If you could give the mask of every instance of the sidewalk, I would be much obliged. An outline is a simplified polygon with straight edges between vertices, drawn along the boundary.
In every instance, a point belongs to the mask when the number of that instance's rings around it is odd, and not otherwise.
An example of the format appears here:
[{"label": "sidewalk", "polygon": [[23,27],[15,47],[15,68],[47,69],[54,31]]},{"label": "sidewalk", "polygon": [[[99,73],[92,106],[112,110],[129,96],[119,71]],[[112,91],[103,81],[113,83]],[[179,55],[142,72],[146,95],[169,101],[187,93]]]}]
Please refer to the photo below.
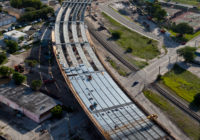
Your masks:
[{"label": "sidewalk", "polygon": [[191,64],[189,64],[182,61],[180,62],[177,63],[177,64],[184,69],[187,70],[200,78],[200,65],[194,64],[189,63]]}]

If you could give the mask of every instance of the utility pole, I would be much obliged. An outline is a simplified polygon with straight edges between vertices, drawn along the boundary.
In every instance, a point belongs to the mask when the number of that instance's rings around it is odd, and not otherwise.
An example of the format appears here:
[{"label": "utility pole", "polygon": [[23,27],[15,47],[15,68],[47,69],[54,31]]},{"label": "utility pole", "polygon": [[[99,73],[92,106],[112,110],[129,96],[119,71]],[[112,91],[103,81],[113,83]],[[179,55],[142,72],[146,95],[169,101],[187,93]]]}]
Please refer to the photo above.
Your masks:
[{"label": "utility pole", "polygon": [[91,18],[91,13],[92,9],[91,6],[91,2],[89,5],[89,15]]},{"label": "utility pole", "polygon": [[69,114],[67,112],[66,117],[67,122],[68,130],[69,137],[71,137],[72,133],[71,128],[69,117]]},{"label": "utility pole", "polygon": [[198,44],[199,44],[197,39],[196,41],[195,39],[195,47],[198,48]]},{"label": "utility pole", "polygon": [[171,63],[170,60],[171,62],[171,57],[169,55],[169,61],[168,70],[169,72],[171,64],[170,66]]}]

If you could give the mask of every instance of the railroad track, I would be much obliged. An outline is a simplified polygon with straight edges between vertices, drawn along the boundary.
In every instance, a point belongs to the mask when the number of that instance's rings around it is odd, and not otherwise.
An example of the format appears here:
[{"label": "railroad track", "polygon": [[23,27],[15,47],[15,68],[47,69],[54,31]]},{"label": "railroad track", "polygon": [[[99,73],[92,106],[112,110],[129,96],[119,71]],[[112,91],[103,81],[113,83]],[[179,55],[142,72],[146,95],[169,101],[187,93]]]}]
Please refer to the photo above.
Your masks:
[{"label": "railroad track", "polygon": [[109,44],[102,38],[100,34],[96,31],[95,30],[89,22],[86,23],[89,25],[88,28],[89,32],[100,42],[105,49],[106,49],[113,55],[122,63],[133,72],[135,72],[139,70],[136,66],[134,66],[128,62],[115,51],[111,48]]},{"label": "railroad track", "polygon": [[[90,23],[87,22],[88,26],[89,24],[88,29],[89,31],[101,44],[113,55],[121,62],[127,67],[134,72],[138,71],[138,68],[135,67],[129,63],[124,59],[115,51],[110,47],[109,48],[109,44],[101,37],[99,33],[95,31],[95,29],[91,27]],[[195,112],[190,110],[189,108],[184,105],[179,101],[177,100],[172,96],[160,87],[158,84],[154,83],[150,85],[152,86],[152,87],[173,103],[186,113],[190,115],[193,118],[199,122],[200,122],[200,116],[195,113]]]},{"label": "railroad track", "polygon": [[[177,106],[182,110],[188,114],[193,118],[199,122],[200,122],[200,116],[198,115],[194,112],[187,108],[187,107],[177,100],[164,90],[157,84],[153,83],[152,85],[151,83],[151,86],[164,96],[166,98],[176,105]],[[112,54],[121,62],[127,67],[134,72],[138,71],[138,69],[134,67],[121,57],[118,53],[114,51],[109,47],[108,43],[106,43],[96,31],[95,32],[93,28],[92,30],[90,25],[88,28],[90,32],[104,47]]]},{"label": "railroad track", "polygon": [[151,86],[160,93],[166,98],[171,101],[171,102],[177,106],[182,110],[188,114],[193,118],[199,122],[200,122],[200,116],[198,115],[193,111],[192,111],[187,107],[179,101],[177,100],[163,89],[157,84],[156,83],[152,83]]}]

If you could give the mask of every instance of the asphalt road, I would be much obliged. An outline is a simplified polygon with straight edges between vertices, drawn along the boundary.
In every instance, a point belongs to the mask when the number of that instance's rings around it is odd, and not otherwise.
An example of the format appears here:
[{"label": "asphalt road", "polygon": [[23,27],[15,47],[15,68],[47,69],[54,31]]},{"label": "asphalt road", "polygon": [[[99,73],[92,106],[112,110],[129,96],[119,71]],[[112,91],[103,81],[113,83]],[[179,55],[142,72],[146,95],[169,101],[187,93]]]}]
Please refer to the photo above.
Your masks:
[{"label": "asphalt road", "polygon": [[146,83],[147,84],[152,83],[157,77],[157,75],[166,73],[167,72],[172,68],[174,63],[178,61],[178,57],[177,52],[176,54],[177,49],[181,48],[189,44],[193,44],[199,40],[200,40],[200,37],[195,37],[197,38],[190,41],[185,45],[181,45],[175,42],[170,38],[164,35],[156,35],[152,33],[144,31],[141,27],[137,25],[125,18],[123,16],[116,12],[110,7],[108,5],[114,1],[115,1],[117,0],[112,0],[106,3],[101,3],[99,6],[100,10],[104,12],[120,23],[128,28],[152,39],[157,40],[166,46],[168,51],[166,55],[162,56],[159,58],[155,58],[155,59],[151,61],[149,65],[143,69],[137,72],[139,79],[138,78],[134,79],[130,74],[130,78],[132,78],[134,82],[138,80],[140,80],[142,84]]},{"label": "asphalt road", "polygon": [[119,14],[119,13],[116,12],[110,7],[106,4],[103,4],[99,5],[100,10],[102,11],[113,18],[120,23],[126,27],[140,34],[142,34],[142,35],[152,39],[155,40],[159,41],[160,38],[159,37],[155,35],[150,32],[146,32],[143,28],[136,24],[135,24]]}]

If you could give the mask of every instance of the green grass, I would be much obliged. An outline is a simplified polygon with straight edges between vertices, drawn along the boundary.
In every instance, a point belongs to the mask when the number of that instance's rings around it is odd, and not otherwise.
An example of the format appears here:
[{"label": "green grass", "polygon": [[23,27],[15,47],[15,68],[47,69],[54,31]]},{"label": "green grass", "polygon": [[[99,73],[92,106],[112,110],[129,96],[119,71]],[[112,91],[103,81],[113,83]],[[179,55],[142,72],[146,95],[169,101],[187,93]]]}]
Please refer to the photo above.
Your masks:
[{"label": "green grass", "polygon": [[135,66],[136,66],[140,69],[141,69],[148,65],[148,63],[144,61],[141,61],[135,60],[129,57],[124,58],[130,63],[134,65]]},{"label": "green grass", "polygon": [[159,95],[149,90],[148,90],[143,91],[143,92],[146,98],[147,98],[154,104],[158,107],[165,112],[170,119],[172,121],[187,135],[192,139],[195,140],[199,140],[200,138],[200,126],[195,121],[191,119],[179,109],[178,108],[174,106],[162,96]]},{"label": "green grass", "polygon": [[132,63],[137,66],[137,67],[141,69],[148,65],[148,63],[143,61],[140,61],[132,60]]},{"label": "green grass", "polygon": [[190,72],[183,69],[177,65],[175,65],[173,69],[169,72],[160,78],[162,79],[161,82],[162,83],[166,86],[170,88],[173,91],[179,96],[185,100],[190,103],[194,100],[194,96],[199,93],[200,93],[200,78],[194,75]]},{"label": "green grass", "polygon": [[4,63],[0,64],[0,66],[5,64],[8,63],[8,59],[7,58],[2,62]]},{"label": "green grass", "polygon": [[114,61],[111,59],[108,60],[108,61],[115,70],[122,76],[126,77],[127,76],[127,72],[120,66]]},{"label": "green grass", "polygon": [[185,37],[187,40],[190,40],[200,35],[200,31],[199,31],[195,33],[190,35],[191,34],[186,34]]},{"label": "green grass", "polygon": [[163,45],[162,48],[164,49],[165,53],[166,55],[168,51],[165,45]]},{"label": "green grass", "polygon": [[149,60],[154,58],[158,56],[160,53],[160,52],[157,47],[158,43],[158,42],[148,38],[130,30],[113,19],[104,13],[102,13],[102,14],[109,23],[111,28],[108,30],[112,33],[113,32],[120,32],[121,34],[120,38],[116,40],[117,44],[124,49],[125,52],[127,49],[128,48],[132,48],[132,50],[131,54],[138,57]]},{"label": "green grass", "polygon": [[[200,35],[200,31],[197,32],[193,34],[185,34],[184,37],[187,41],[189,41],[194,38]],[[176,37],[177,33],[176,33],[171,30],[168,32],[170,32],[172,36]]]}]

